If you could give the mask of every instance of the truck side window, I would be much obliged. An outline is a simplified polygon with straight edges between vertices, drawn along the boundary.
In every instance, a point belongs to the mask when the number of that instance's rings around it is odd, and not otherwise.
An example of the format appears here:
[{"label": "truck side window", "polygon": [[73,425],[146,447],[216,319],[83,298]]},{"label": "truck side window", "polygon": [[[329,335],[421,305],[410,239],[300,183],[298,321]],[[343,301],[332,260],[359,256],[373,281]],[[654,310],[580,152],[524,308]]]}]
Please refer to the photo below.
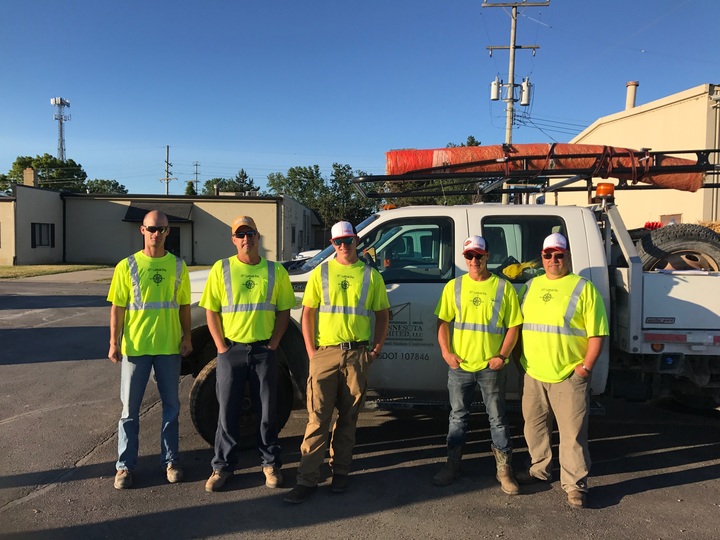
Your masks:
[{"label": "truck side window", "polygon": [[370,260],[383,276],[385,282],[433,282],[447,281],[453,277],[452,253],[453,249],[452,241],[453,233],[451,220],[444,218],[409,218],[390,221],[362,238],[357,250],[365,260]]},{"label": "truck side window", "polygon": [[566,228],[563,220],[557,216],[490,216],[481,220],[481,233],[487,242],[490,254],[488,261],[488,270],[514,283],[523,283],[535,276],[544,273],[540,256],[545,237],[554,232],[559,232],[567,236]]}]

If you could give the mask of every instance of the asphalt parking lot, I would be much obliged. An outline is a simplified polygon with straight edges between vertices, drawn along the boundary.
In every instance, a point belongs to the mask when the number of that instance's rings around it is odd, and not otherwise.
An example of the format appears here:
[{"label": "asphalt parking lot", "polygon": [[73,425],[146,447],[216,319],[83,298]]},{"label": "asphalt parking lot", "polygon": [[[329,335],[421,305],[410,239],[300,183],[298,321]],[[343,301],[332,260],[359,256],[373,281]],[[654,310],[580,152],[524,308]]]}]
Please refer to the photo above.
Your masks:
[{"label": "asphalt parking lot", "polygon": [[[591,418],[592,467],[590,509],[572,510],[566,504],[557,479],[549,486],[530,486],[518,497],[504,496],[495,481],[486,420],[482,414],[474,415],[461,480],[445,489],[432,486],[431,479],[443,458],[447,414],[439,411],[366,411],[361,414],[352,482],[346,495],[334,495],[322,486],[308,503],[295,507],[282,502],[283,489],[265,489],[255,450],[244,451],[238,471],[224,493],[204,493],[212,451],[194,431],[186,408],[192,377],[181,380],[181,449],[187,478],[183,484],[167,485],[158,461],[160,411],[158,393],[151,383],[146,394],[141,424],[141,456],[134,489],[119,492],[112,487],[117,440],[115,432],[119,410],[119,368],[106,360],[109,310],[106,300],[109,272],[105,275],[90,274],[0,281],[0,539],[71,538],[332,538],[443,539],[452,537],[481,538],[555,539],[559,538],[716,539],[720,507],[720,414],[713,410],[701,414],[666,403],[638,403],[600,398],[607,414]],[[296,410],[282,434],[287,489],[293,485],[306,413]],[[525,456],[520,416],[511,417],[518,466]]]}]

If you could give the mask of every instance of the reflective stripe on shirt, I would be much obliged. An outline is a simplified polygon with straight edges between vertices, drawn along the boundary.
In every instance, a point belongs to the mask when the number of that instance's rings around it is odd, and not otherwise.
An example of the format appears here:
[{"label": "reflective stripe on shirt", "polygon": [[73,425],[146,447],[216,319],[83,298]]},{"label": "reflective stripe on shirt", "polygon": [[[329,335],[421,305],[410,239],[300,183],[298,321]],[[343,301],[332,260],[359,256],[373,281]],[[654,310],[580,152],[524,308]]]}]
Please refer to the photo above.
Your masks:
[{"label": "reflective stripe on shirt", "polygon": [[232,313],[252,311],[267,311],[276,312],[276,305],[271,302],[275,279],[275,264],[267,260],[267,289],[265,302],[234,304],[229,304],[234,300],[232,285],[230,259],[222,259],[223,278],[228,302],[229,305],[221,306],[222,313]]},{"label": "reflective stripe on shirt", "polygon": [[473,323],[467,323],[460,320],[462,316],[461,301],[462,277],[456,279],[454,288],[457,313],[454,324],[454,329],[459,330],[467,330],[495,334],[503,334],[507,328],[498,325],[500,314],[500,310],[504,293],[505,283],[504,279],[498,277],[498,282],[491,320],[485,325]]},{"label": "reflective stripe on shirt", "polygon": [[143,303],[142,298],[139,273],[136,259],[134,254],[127,258],[132,286],[133,296],[133,300],[125,309],[137,311],[139,310],[160,309],[178,309],[177,296],[181,279],[182,267],[182,261],[179,257],[175,257],[176,263],[176,276],[173,297],[172,301],[166,302],[151,302]]},{"label": "reflective stripe on shirt", "polygon": [[[587,337],[587,332],[583,329],[570,327],[570,323],[575,314],[578,302],[587,280],[580,278],[573,290],[563,318],[563,325],[560,326],[523,322],[523,329],[533,331],[552,334],[582,337]],[[521,303],[521,307],[524,307],[525,300],[529,293],[531,285],[533,280],[531,278],[526,285],[526,291]]]},{"label": "reflective stripe on shirt", "polygon": [[352,315],[364,316],[369,317],[371,312],[364,307],[369,293],[371,276],[371,269],[369,265],[365,264],[360,295],[357,307],[347,306],[335,306],[330,304],[329,285],[329,274],[328,263],[324,263],[321,267],[321,277],[324,303],[319,306],[319,311],[325,313]]}]

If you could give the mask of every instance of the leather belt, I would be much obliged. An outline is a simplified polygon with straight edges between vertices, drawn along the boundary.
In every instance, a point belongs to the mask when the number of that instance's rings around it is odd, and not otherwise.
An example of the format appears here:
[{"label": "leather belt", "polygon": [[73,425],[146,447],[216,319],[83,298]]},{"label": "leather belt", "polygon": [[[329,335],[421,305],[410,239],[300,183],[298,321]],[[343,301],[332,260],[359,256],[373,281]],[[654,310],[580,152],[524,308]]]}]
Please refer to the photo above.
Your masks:
[{"label": "leather belt", "polygon": [[343,342],[336,345],[332,345],[328,347],[334,347],[339,348],[342,350],[352,350],[368,346],[370,342],[366,341],[359,341],[355,342]]}]

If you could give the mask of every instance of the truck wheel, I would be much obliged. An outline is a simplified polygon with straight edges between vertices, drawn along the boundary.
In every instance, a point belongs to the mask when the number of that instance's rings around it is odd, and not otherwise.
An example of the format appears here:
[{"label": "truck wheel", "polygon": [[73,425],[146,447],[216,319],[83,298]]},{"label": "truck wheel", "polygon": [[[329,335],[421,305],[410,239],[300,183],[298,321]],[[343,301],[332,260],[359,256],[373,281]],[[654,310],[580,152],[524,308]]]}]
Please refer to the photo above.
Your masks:
[{"label": "truck wheel", "polygon": [[[219,406],[216,395],[216,371],[217,359],[215,358],[202,369],[194,381],[190,394],[190,412],[193,425],[200,436],[210,445],[214,445],[215,436],[219,412]],[[293,386],[282,356],[282,352],[278,350],[278,358],[280,362],[278,373],[277,413],[278,419],[278,431],[282,430],[290,415],[293,404]],[[245,396],[242,403],[242,411],[240,423],[241,447],[246,448],[256,447],[255,434],[255,416],[252,406],[249,387],[245,387]]]},{"label": "truck wheel", "polygon": [[643,270],[699,270],[720,271],[720,236],[709,228],[692,224],[680,224],[667,226],[653,231],[640,239],[637,246],[639,255],[643,264]]}]

